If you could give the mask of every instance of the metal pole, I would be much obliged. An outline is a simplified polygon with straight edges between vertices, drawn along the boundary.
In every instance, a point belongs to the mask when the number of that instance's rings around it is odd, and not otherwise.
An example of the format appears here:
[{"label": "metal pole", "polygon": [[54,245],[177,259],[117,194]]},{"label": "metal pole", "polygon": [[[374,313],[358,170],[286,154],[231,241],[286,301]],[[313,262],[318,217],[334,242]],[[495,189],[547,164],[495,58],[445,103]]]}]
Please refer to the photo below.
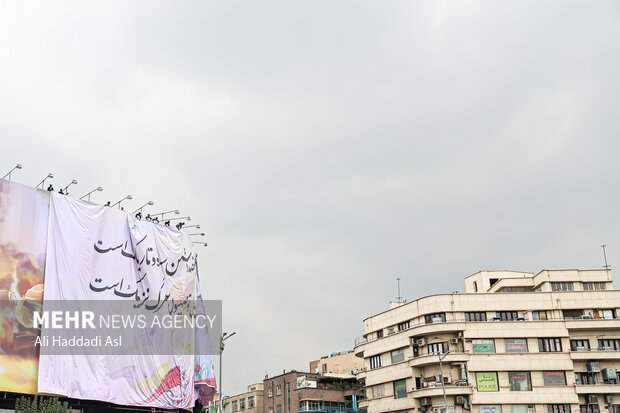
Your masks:
[{"label": "metal pole", "polygon": [[443,392],[444,404],[444,412],[442,413],[448,413],[447,408],[448,407],[447,402],[447,398],[444,380],[443,370],[442,361],[445,356],[450,353],[450,350],[447,351],[442,358],[441,353],[438,353],[439,361],[440,365],[441,383]]},{"label": "metal pole", "polygon": [[609,265],[608,265],[606,256],[606,252],[605,247],[606,249],[606,244],[601,245],[601,246],[603,250],[605,264],[604,267],[605,269],[609,269]]},{"label": "metal pole", "polygon": [[220,343],[220,347],[219,374],[219,391],[220,395],[219,400],[219,413],[223,413],[223,403],[222,382],[222,361],[223,349],[223,345],[222,338]]}]

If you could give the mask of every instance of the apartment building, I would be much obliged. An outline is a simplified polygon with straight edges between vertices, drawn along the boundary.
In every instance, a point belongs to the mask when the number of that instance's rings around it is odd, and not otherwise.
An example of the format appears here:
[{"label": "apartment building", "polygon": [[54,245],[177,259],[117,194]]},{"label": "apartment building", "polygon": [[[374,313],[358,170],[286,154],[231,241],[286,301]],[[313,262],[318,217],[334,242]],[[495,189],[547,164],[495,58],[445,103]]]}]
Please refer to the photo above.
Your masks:
[{"label": "apartment building", "polygon": [[364,398],[364,388],[355,378],[344,378],[325,376],[309,373],[298,372],[293,370],[271,378],[266,377],[263,382],[264,390],[264,413],[289,413],[306,412],[321,413],[325,412],[334,413],[357,413],[360,399]]},{"label": "apartment building", "polygon": [[407,303],[391,303],[389,310],[364,319],[364,335],[356,341],[355,354],[364,359],[364,369],[356,376],[365,382],[366,398],[359,405],[369,413],[388,412],[441,412],[446,404],[448,412],[503,413],[620,413],[620,291],[613,289],[610,270],[543,270],[536,274],[512,271],[482,271],[465,278],[466,292],[426,296]]},{"label": "apartment building", "polygon": [[362,359],[355,356],[353,350],[348,350],[350,351],[335,352],[316,360],[310,362],[310,371],[316,374],[344,377],[354,377],[357,372],[363,368],[364,363]]},{"label": "apartment building", "polygon": [[263,413],[263,383],[258,383],[249,385],[246,392],[233,396],[227,397],[223,399],[224,409],[225,413]]}]

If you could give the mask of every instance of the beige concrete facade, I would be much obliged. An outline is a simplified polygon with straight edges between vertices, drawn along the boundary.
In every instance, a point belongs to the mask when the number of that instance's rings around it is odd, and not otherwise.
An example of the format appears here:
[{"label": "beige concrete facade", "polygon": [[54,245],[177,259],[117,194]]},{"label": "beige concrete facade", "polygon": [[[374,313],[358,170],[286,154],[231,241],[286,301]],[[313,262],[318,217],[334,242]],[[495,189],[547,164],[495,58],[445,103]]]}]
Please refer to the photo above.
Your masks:
[{"label": "beige concrete facade", "polygon": [[[364,368],[356,377],[365,381],[366,399],[359,404],[370,413],[398,411],[419,412],[434,412],[444,405],[444,388],[448,405],[456,412],[513,413],[608,413],[620,413],[620,291],[613,290],[610,270],[545,270],[536,274],[510,271],[482,271],[465,278],[466,292],[427,296],[408,303],[392,303],[391,309],[364,320],[364,336],[356,341],[355,354],[364,359]],[[439,357],[443,357],[443,377],[440,370]]]},{"label": "beige concrete facade", "polygon": [[310,372],[323,375],[332,375],[344,377],[354,376],[359,370],[363,369],[364,364],[363,360],[358,357],[357,358],[352,350],[347,352],[341,352],[332,354],[310,362]]},{"label": "beige concrete facade", "polygon": [[227,397],[224,399],[224,413],[263,413],[264,409],[263,408],[263,383],[257,383],[248,386],[248,391],[244,393],[233,396]]}]

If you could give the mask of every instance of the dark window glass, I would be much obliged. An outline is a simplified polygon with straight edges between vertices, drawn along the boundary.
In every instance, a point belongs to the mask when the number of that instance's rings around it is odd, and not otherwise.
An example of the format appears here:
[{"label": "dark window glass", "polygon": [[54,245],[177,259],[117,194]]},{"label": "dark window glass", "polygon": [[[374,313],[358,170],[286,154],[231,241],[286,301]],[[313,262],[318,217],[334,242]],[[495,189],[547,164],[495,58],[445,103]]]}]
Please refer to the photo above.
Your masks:
[{"label": "dark window glass", "polygon": [[503,341],[505,341],[505,351],[508,352],[528,352],[527,341],[525,338],[513,338],[511,339],[507,338]]},{"label": "dark window glass", "polygon": [[427,324],[441,322],[445,322],[446,320],[445,313],[436,313],[434,314],[430,314],[425,316],[425,321]]},{"label": "dark window glass", "polygon": [[544,386],[562,386],[566,385],[566,379],[564,371],[543,371]]},{"label": "dark window glass", "polygon": [[428,353],[431,354],[443,353],[447,351],[447,347],[446,343],[442,342],[438,343],[436,343],[428,344]]},{"label": "dark window glass", "polygon": [[466,321],[472,322],[476,322],[487,321],[486,312],[467,312],[466,311],[465,316]]},{"label": "dark window glass", "polygon": [[560,338],[538,338],[539,352],[562,352],[561,340]]},{"label": "dark window glass", "polygon": [[588,339],[577,339],[573,340],[570,340],[571,347],[571,351],[589,351],[590,349],[590,343]]},{"label": "dark window glass", "polygon": [[394,398],[403,398],[407,397],[406,380],[407,379],[401,379],[403,380],[398,380],[393,382],[394,390]]},{"label": "dark window glass", "polygon": [[518,316],[518,315],[517,311],[498,311],[496,315],[502,320],[500,321],[514,321]]},{"label": "dark window glass", "polygon": [[530,391],[531,387],[530,372],[524,371],[518,372],[508,372],[509,382],[511,392],[512,391]]}]

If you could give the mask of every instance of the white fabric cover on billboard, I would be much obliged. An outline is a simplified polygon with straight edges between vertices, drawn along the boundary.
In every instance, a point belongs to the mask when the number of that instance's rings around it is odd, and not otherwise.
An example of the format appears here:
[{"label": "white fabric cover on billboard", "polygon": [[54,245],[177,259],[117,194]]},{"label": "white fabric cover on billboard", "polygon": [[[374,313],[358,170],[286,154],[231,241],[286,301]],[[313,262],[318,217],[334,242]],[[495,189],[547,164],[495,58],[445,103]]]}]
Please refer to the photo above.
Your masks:
[{"label": "white fabric cover on billboard", "polygon": [[[200,296],[195,262],[196,258],[189,237],[181,231],[137,218],[117,209],[96,205],[53,193],[51,197],[45,278],[44,305],[46,300],[137,300],[147,294],[155,295],[156,290],[179,301]],[[200,394],[206,397],[212,396],[215,386],[211,356],[170,355],[47,355],[42,352],[39,363],[38,391],[81,399],[101,400],[118,404],[170,408],[191,407]],[[128,289],[135,288],[139,282],[139,289],[134,297],[126,298],[119,294],[118,289],[94,288],[98,285],[119,285]]]}]

